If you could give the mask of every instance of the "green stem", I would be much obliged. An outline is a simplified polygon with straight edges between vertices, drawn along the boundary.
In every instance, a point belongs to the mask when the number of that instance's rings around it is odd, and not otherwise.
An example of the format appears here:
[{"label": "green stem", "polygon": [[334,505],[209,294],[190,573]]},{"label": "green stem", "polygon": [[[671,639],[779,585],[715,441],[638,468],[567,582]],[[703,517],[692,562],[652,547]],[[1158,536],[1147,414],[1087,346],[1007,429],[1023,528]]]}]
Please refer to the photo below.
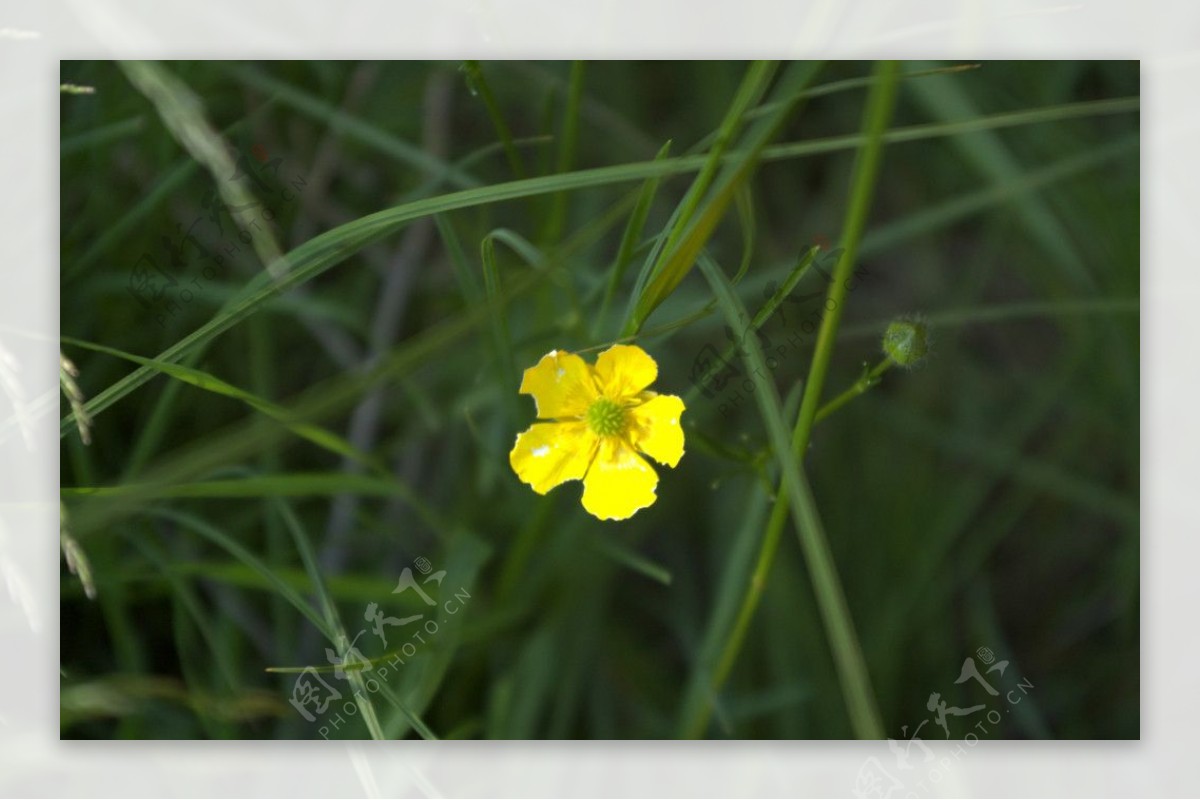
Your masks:
[{"label": "green stem", "polygon": [[[872,198],[886,129],[890,120],[895,97],[897,66],[894,62],[881,62],[876,71],[878,79],[868,96],[864,119],[865,136],[855,164],[850,204],[843,233],[844,252],[830,284],[829,299],[834,301],[833,309],[823,318],[792,441],[792,452],[801,460],[808,446],[846,294],[846,280],[857,256]],[[798,531],[831,644],[856,735],[862,738],[883,738],[883,730],[873,699],[873,693],[824,534],[819,529],[806,540],[803,530]],[[762,595],[790,511],[788,493],[781,491],[777,496],[755,566],[735,624],[727,640],[712,680],[710,699],[685,726],[686,737],[699,737],[707,726],[714,699],[732,669]]]},{"label": "green stem", "polygon": [[[760,345],[755,337],[747,337],[741,353],[755,387],[754,392],[780,472],[780,498],[789,497],[791,515],[800,543],[845,699],[852,729],[859,738],[882,738],[882,729],[861,650],[832,556],[801,459],[793,457],[789,447],[788,432],[781,405]],[[707,256],[702,255],[698,263],[700,268],[708,279],[728,320],[733,324],[744,318],[745,310],[725,275]]]},{"label": "green stem", "polygon": [[878,383],[880,378],[895,362],[889,357],[882,361],[856,381],[853,385],[820,408],[816,414],[814,424],[821,421],[839,409],[851,400],[861,395]]},{"label": "green stem", "polygon": [[897,66],[894,62],[881,62],[877,70],[880,80],[868,96],[865,116],[866,142],[857,154],[850,202],[843,233],[843,254],[835,269],[825,306],[827,312],[821,322],[800,411],[795,440],[806,444],[814,424],[848,289],[848,280],[856,260],[872,199],[883,147],[883,135],[890,120],[895,97]]}]

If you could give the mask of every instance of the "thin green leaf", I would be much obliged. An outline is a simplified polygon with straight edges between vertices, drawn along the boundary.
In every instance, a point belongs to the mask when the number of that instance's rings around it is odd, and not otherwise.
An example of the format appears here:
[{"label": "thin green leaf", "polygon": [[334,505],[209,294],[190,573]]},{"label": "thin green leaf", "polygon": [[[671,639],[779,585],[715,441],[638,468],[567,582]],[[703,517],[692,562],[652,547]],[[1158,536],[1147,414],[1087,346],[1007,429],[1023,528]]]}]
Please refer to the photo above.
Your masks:
[{"label": "thin green leaf", "polygon": [[[325,584],[307,535],[299,519],[286,502],[276,501],[274,505],[284,522],[285,526],[291,533],[305,569],[314,587],[327,624],[335,635],[332,641],[338,649],[339,655],[352,664],[346,654],[353,644],[346,633],[336,606]],[[354,696],[365,724],[373,740],[386,739],[381,726],[373,703],[360,670],[349,669],[344,672],[355,690]]]},{"label": "thin green leaf", "polygon": [[[799,537],[840,680],[845,701],[856,737],[881,740],[884,734],[870,679],[824,530],[801,461],[792,456],[791,438],[783,418],[781,404],[757,338],[749,335],[743,341],[742,356],[755,387],[754,394],[782,476],[782,487],[790,501],[793,523]],[[746,312],[723,272],[707,258],[701,258],[699,263],[731,327],[745,318]]]},{"label": "thin green leaf", "polygon": [[[705,157],[681,157],[672,159],[597,168],[465,190],[406,203],[345,224],[309,240],[286,256],[289,269],[277,283],[259,277],[251,281],[242,296],[199,328],[159,354],[156,360],[176,362],[186,353],[220,335],[259,310],[263,304],[292,287],[310,281],[367,246],[391,234],[413,220],[443,212],[563,190],[572,190],[695,171],[704,165]],[[1138,98],[1122,98],[1114,100],[1091,101],[1001,114],[949,124],[918,125],[888,131],[882,138],[885,143],[914,141],[980,130],[1036,124],[1090,116],[1136,112],[1139,106]],[[767,147],[762,153],[762,160],[793,158],[850,149],[860,146],[865,140],[861,134]],[[85,406],[94,417],[151,379],[156,372],[144,366],[97,394]],[[69,414],[60,425],[60,436],[65,436],[74,420]],[[738,153],[730,153],[727,160],[745,156]]]},{"label": "thin green leaf", "polygon": [[312,623],[331,642],[336,641],[336,635],[323,616],[306,601],[303,597],[261,560],[227,534],[194,515],[165,508],[152,509],[149,513],[172,521],[196,533],[222,549],[261,575],[276,591]]},{"label": "thin green leaf", "polygon": [[359,450],[339,435],[313,424],[294,421],[287,410],[248,391],[228,383],[204,371],[155,359],[148,359],[113,348],[64,336],[63,342],[121,358],[161,372],[182,383],[240,401],[282,424],[297,435],[324,449],[368,466],[378,475],[386,476],[390,473],[379,460]]},{"label": "thin green leaf", "polygon": [[[740,185],[749,178],[761,155],[761,151],[794,105],[788,102],[747,138],[746,146],[725,169],[707,201],[705,197],[716,180],[724,158],[744,124],[746,114],[764,95],[778,65],[772,62],[756,62],[749,67],[740,87],[727,111],[703,166],[679,205],[661,251],[649,272],[649,283],[634,299],[633,311],[623,329],[623,334],[636,333],[652,311],[666,299],[690,269]],[[794,66],[789,75],[796,75]]]}]

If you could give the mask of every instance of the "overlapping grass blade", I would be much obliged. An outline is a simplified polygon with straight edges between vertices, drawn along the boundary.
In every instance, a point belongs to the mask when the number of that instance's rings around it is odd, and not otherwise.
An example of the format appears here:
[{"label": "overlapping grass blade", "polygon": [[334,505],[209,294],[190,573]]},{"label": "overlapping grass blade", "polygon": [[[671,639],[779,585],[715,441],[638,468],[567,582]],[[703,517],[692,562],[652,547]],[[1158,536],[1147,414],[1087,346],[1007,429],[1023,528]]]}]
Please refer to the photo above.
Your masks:
[{"label": "overlapping grass blade", "polygon": [[[673,159],[603,167],[460,191],[415,201],[378,212],[330,230],[302,244],[285,257],[289,268],[277,282],[257,277],[236,300],[196,330],[159,354],[155,360],[176,361],[185,353],[225,332],[261,308],[264,303],[290,288],[308,282],[373,243],[397,231],[412,220],[434,214],[563,190],[573,190],[690,172],[703,167],[704,157],[682,157]],[[889,130],[882,138],[886,144],[956,135],[965,132],[1051,122],[1065,119],[1134,112],[1140,106],[1136,97],[1113,100],[1089,101],[1017,112],[1009,112],[951,124],[919,125]],[[762,160],[802,157],[856,148],[866,140],[860,134],[764,148]],[[85,406],[94,417],[153,377],[154,371],[144,366],[97,394]],[[69,415],[60,424],[60,435],[65,437],[73,421]],[[730,153],[727,159],[738,158],[739,153]]]},{"label": "overlapping grass blade", "polygon": [[315,609],[286,581],[260,559],[226,533],[195,515],[165,508],[151,510],[151,515],[170,520],[195,533],[214,544],[262,576],[278,595],[284,598],[318,629],[331,642],[336,641],[336,634],[323,615]]},{"label": "overlapping grass blade", "polygon": [[736,96],[730,105],[703,166],[679,205],[663,246],[649,272],[649,281],[643,290],[633,298],[632,312],[623,329],[623,336],[637,333],[651,313],[666,299],[689,271],[729,206],[757,166],[763,149],[778,130],[798,100],[795,95],[815,76],[821,65],[791,65],[781,82],[778,93],[786,98],[775,112],[760,122],[747,134],[743,149],[726,165],[723,160],[744,125],[746,115],[764,95],[777,67],[775,63],[757,62],[749,68]]},{"label": "overlapping grass blade", "polygon": [[[244,182],[231,179],[240,173],[240,167],[229,154],[221,135],[206,119],[200,98],[181,80],[158,63],[144,61],[131,61],[120,64],[127,77],[154,105],[162,120],[176,139],[212,176],[221,200],[233,215],[237,210],[260,205]],[[244,228],[263,267],[272,275],[281,269],[282,252],[271,230],[267,226],[252,225]]]},{"label": "overlapping grass blade", "polygon": [[[1032,237],[1056,265],[1067,274],[1078,290],[1093,290],[1096,286],[1095,278],[1071,246],[1067,229],[1049,204],[1042,197],[1032,196],[1012,207]],[[1016,157],[1000,136],[990,131],[979,131],[955,138],[952,144],[962,155],[971,167],[999,187],[1012,184],[1023,171]],[[960,79],[947,76],[940,76],[914,83],[911,88],[913,97],[943,122],[979,117],[979,108]],[[934,62],[926,62],[925,67],[932,67]]]},{"label": "overlapping grass blade", "polygon": [[312,583],[328,629],[334,634],[330,639],[345,662],[345,674],[355,690],[354,697],[371,738],[381,740],[385,738],[375,707],[360,670],[355,668],[347,653],[352,646],[352,640],[347,636],[335,603],[326,586],[302,523],[288,504],[277,500],[274,505],[292,536],[303,565]]},{"label": "overlapping grass blade", "polygon": [[[593,330],[593,338],[597,337],[601,326],[605,323],[611,303],[640,243],[648,217],[662,179],[659,175],[646,179],[641,188],[634,208],[624,230],[614,262],[609,271],[609,277],[604,295]],[[657,163],[667,158],[673,142],[667,141],[659,151],[654,159]]]},{"label": "overlapping grass blade", "polygon": [[386,155],[423,172],[432,179],[447,182],[459,188],[477,187],[481,183],[459,166],[442,161],[422,148],[401,139],[385,130],[318,98],[302,89],[270,76],[251,64],[230,67],[232,73],[244,83],[268,93],[272,101],[290,107],[325,123],[333,130],[372,147]]},{"label": "overlapping grass blade", "polygon": [[157,370],[182,383],[242,402],[283,425],[298,436],[337,455],[352,459],[369,467],[378,475],[386,477],[390,473],[375,457],[360,451],[342,437],[317,425],[292,420],[287,410],[246,390],[228,383],[204,371],[178,364],[145,358],[110,347],[63,336],[63,342],[124,359]]},{"label": "overlapping grass blade", "polygon": [[[838,674],[853,729],[859,738],[883,739],[883,727],[862,653],[824,530],[800,460],[792,456],[791,438],[782,416],[782,407],[759,343],[756,337],[744,337],[742,356],[755,387],[754,394],[781,473],[782,488],[789,499],[793,522],[800,540]],[[730,325],[737,325],[747,314],[727,278],[717,265],[706,258],[701,258],[698,265],[709,282]]]}]

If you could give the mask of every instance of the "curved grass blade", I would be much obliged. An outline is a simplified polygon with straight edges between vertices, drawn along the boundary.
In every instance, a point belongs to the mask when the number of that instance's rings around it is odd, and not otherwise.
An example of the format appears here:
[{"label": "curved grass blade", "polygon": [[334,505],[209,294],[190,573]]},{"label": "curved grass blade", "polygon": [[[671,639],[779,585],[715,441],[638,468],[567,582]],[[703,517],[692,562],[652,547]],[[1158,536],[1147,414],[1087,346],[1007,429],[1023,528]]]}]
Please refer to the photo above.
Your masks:
[{"label": "curved grass blade", "polygon": [[[221,200],[236,220],[236,210],[257,206],[258,202],[244,182],[234,179],[241,174],[241,166],[231,158],[221,135],[209,122],[204,113],[202,100],[180,79],[158,63],[146,61],[130,61],[119,64],[130,82],[151,101],[163,122],[179,144],[211,174]],[[281,267],[282,251],[268,227],[255,225],[244,229],[249,234],[256,254],[268,273],[275,274]]]},{"label": "curved grass blade", "polygon": [[328,624],[325,618],[312,607],[289,583],[281,578],[260,559],[231,537],[202,519],[191,514],[163,508],[149,510],[151,515],[170,520],[194,532],[217,546],[261,575],[274,590],[278,594],[290,603],[324,635],[331,642],[335,641],[335,632]]},{"label": "curved grass blade", "polygon": [[[794,105],[794,97],[747,137],[747,147],[726,167],[714,189],[724,157],[743,127],[746,115],[762,98],[778,66],[772,62],[755,62],[749,68],[718,130],[716,138],[701,168],[678,207],[662,249],[649,272],[649,283],[634,299],[633,312],[623,328],[623,334],[636,333],[652,311],[666,299],[690,269],[741,184],[747,180],[759,160],[762,150]],[[817,73],[813,67],[805,80]],[[788,76],[796,75],[794,64]],[[793,79],[784,78],[790,87]],[[706,201],[710,188],[713,194]]]},{"label": "curved grass blade", "polygon": [[[883,739],[883,729],[866,665],[833,558],[801,461],[792,455],[791,438],[782,415],[782,407],[757,337],[745,337],[742,355],[755,386],[755,395],[781,474],[782,488],[789,499],[793,522],[800,540],[838,674],[851,723],[857,737],[868,739]],[[701,258],[698,265],[709,282],[730,325],[737,325],[746,313],[724,273],[707,258]]]},{"label": "curved grass blade", "polygon": [[[761,307],[747,326],[743,320],[739,323],[744,326],[743,335],[747,336],[761,329],[790,294],[801,279],[806,275],[820,253],[820,247],[814,246],[803,252],[783,283]],[[709,375],[701,375],[697,384],[692,387],[685,396],[685,406],[695,401]],[[732,342],[722,351],[715,367],[730,361],[737,347],[736,342]]]},{"label": "curved grass blade", "polygon": [[[609,278],[593,331],[593,339],[597,336],[600,329],[606,319],[610,305],[618,287],[639,245],[649,213],[661,181],[661,177],[651,177],[644,182],[639,192],[637,200],[623,233],[616,257],[610,270]],[[669,139],[660,149],[655,157],[654,162],[663,161],[669,154],[672,143]]]},{"label": "curved grass blade", "polygon": [[[292,536],[304,567],[312,583],[329,630],[335,635],[330,640],[338,649],[338,653],[348,665],[352,664],[347,654],[353,644],[346,633],[336,606],[325,584],[305,530],[289,504],[277,499],[274,505]],[[386,739],[361,671],[356,669],[346,669],[345,674],[355,689],[354,696],[372,739],[380,740]]]},{"label": "curved grass blade", "polygon": [[230,68],[231,73],[244,83],[269,93],[273,102],[278,102],[325,123],[332,129],[371,147],[388,156],[417,169],[436,180],[444,180],[459,188],[477,187],[481,183],[459,166],[442,161],[419,147],[396,137],[392,134],[308,93],[297,87],[268,75],[251,65],[241,65]]},{"label": "curved grass blade", "polygon": [[282,424],[295,434],[335,454],[361,463],[380,476],[390,476],[389,471],[378,459],[356,448],[342,437],[333,432],[314,424],[295,421],[287,410],[246,390],[228,383],[204,371],[178,364],[145,358],[113,348],[64,336],[62,342],[114,356],[154,369],[182,383],[242,402],[272,419]]},{"label": "curved grass blade", "polygon": [[[580,189],[695,171],[704,165],[704,157],[681,157],[674,159],[611,166],[535,178],[455,192],[386,209],[330,230],[297,247],[285,257],[289,268],[278,282],[264,281],[262,275],[251,281],[241,296],[206,323],[158,355],[157,360],[174,361],[201,344],[211,340],[259,310],[268,301],[292,287],[310,281],[367,246],[390,235],[415,219],[434,214],[568,189]],[[882,136],[885,143],[923,140],[979,130],[1027,125],[1091,116],[1135,112],[1139,106],[1138,98],[1122,98],[1114,100],[1092,101],[1001,114],[950,124],[919,125],[890,130]],[[851,149],[860,146],[866,139],[860,134],[768,147],[762,152],[762,160],[793,158]],[[85,406],[94,417],[151,379],[156,372],[143,366],[97,394]],[[70,414],[60,423],[60,436],[65,436],[74,420]],[[740,154],[730,153],[727,160]]]}]

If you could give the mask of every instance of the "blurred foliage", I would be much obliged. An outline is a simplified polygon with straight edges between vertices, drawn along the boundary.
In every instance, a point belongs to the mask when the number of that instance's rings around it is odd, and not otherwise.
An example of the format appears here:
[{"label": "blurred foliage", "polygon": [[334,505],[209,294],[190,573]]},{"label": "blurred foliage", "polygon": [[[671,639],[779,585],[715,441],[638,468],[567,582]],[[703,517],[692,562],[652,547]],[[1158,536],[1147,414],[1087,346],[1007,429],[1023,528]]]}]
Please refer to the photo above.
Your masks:
[{"label": "blurred foliage", "polygon": [[[63,564],[61,639],[64,738],[362,738],[370,735],[502,738],[671,738],[685,733],[697,703],[714,711],[704,734],[716,738],[847,738],[852,732],[801,550],[787,533],[727,682],[713,688],[714,652],[730,637],[778,484],[767,431],[743,375],[710,393],[697,386],[697,364],[736,338],[696,270],[672,278],[662,299],[643,295],[660,244],[684,234],[675,215],[724,121],[757,136],[776,107],[737,109],[747,65],[733,62],[443,63],[168,63],[163,71],[99,62],[63,62],[61,82],[95,90],[61,97],[61,345],[91,417],[89,445],[63,417],[64,542],[89,565],[94,601]],[[902,64],[898,100],[823,397],[851,388],[881,356],[880,339],[891,318],[918,312],[929,327],[930,354],[915,370],[894,370],[817,425],[805,463],[889,737],[943,738],[929,695],[975,716],[945,716],[951,738],[1136,738],[1139,734],[1139,76],[1136,62]],[[662,469],[657,502],[625,523],[602,523],[582,511],[577,482],[538,497],[510,471],[507,452],[535,411],[516,391],[522,370],[551,348],[595,351],[640,326],[636,339],[659,363],[658,390],[687,397],[687,454],[675,470]],[[745,187],[729,197],[705,251],[731,278],[752,315],[786,283],[802,253],[839,244],[871,64],[814,64],[808,92],[775,129]],[[827,274],[816,261],[758,330],[790,415],[806,376]],[[299,671],[303,682],[342,695],[310,723],[293,707]],[[983,677],[1003,690],[996,698],[960,674],[966,659],[1008,665]],[[336,675],[330,663],[352,643],[373,668]],[[289,273],[259,259],[274,246],[307,271]],[[149,381],[117,383],[140,368]],[[1017,705],[1004,693],[1025,681]]]}]

